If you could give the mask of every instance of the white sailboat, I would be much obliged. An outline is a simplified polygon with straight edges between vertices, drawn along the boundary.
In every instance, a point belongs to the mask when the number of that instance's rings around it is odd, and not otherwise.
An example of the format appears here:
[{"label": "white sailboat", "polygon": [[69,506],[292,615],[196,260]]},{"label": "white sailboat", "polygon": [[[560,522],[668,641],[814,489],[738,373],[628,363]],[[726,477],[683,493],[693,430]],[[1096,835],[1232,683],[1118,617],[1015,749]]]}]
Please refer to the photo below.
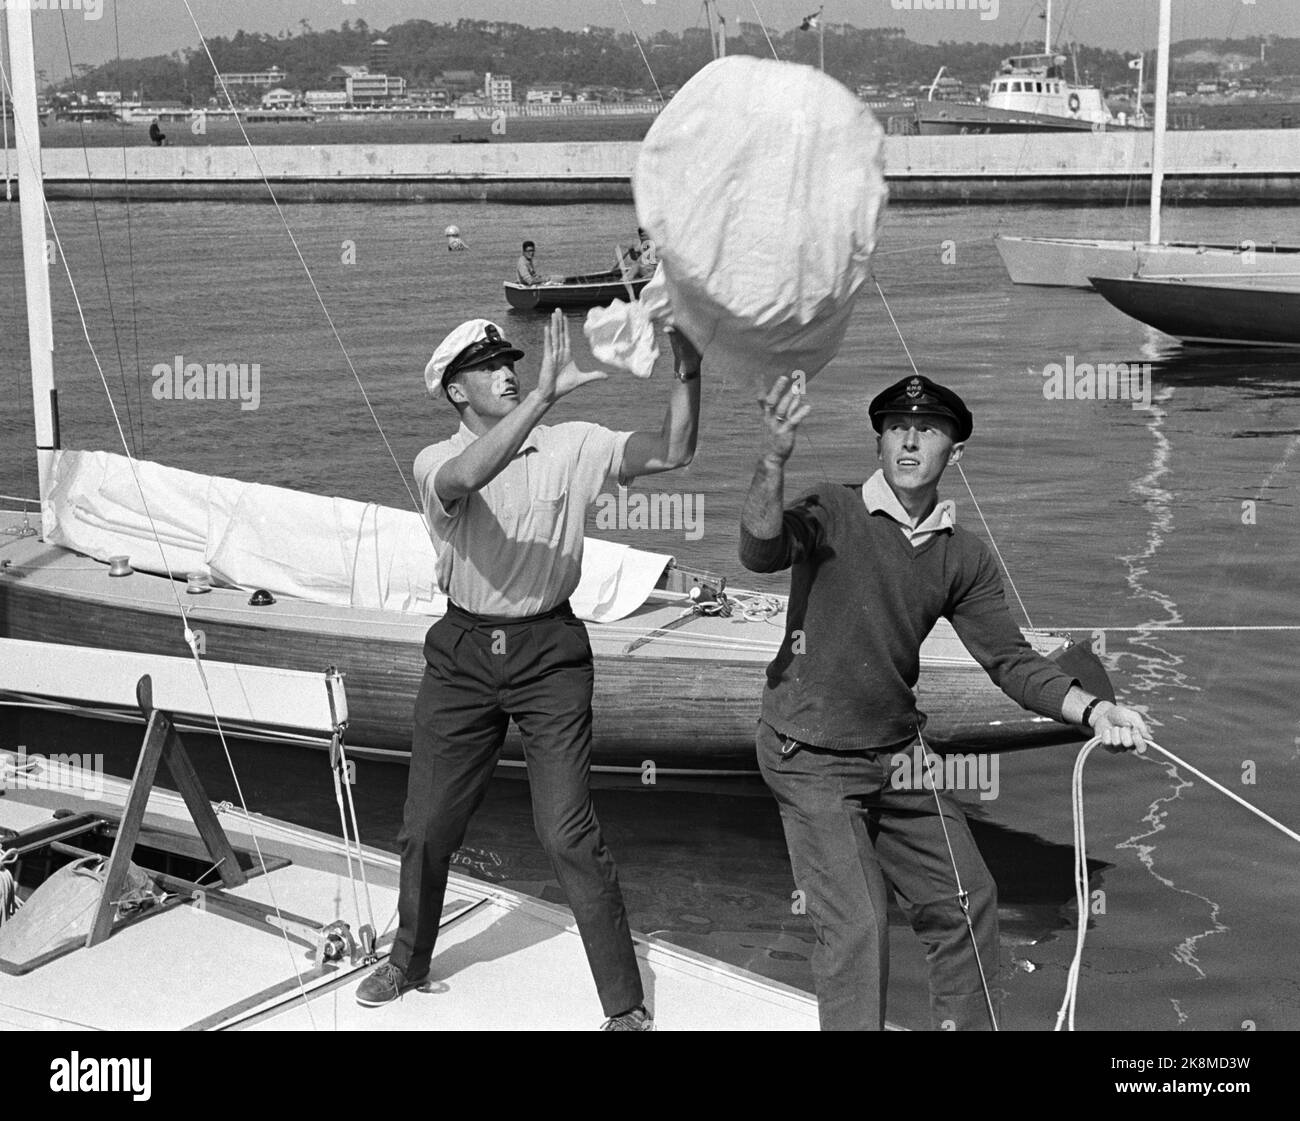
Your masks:
[{"label": "white sailboat", "polygon": [[1152,143],[1149,228],[1147,240],[1052,237],[996,236],[995,244],[1013,283],[1039,286],[1092,288],[1090,277],[1124,278],[1175,275],[1216,277],[1222,279],[1258,275],[1300,275],[1300,245],[1174,241],[1161,241],[1161,213],[1165,160],[1170,62],[1171,0],[1160,0],[1154,121]]},{"label": "white sailboat", "polygon": [[[0,512],[0,636],[143,653],[206,656],[231,662],[308,671],[333,663],[346,675],[352,711],[350,738],[357,751],[403,762],[409,753],[414,699],[423,673],[423,634],[446,604],[433,582],[433,549],[419,513],[188,472],[118,454],[62,448],[57,423],[46,233],[30,11],[11,4],[9,16],[29,343],[38,463],[39,518],[26,509]],[[589,539],[574,609],[588,621],[596,668],[593,764],[639,772],[648,758],[662,771],[754,772],[753,730],[764,674],[783,637],[786,599],[726,589],[725,579],[679,566],[669,558]],[[999,692],[943,621],[924,644],[918,695],[934,741],[1013,747],[1073,739],[1074,730],[1025,712]],[[1111,690],[1099,662],[1059,633],[1026,631],[1032,646],[1050,656],[1069,659],[1070,671],[1101,696]],[[515,737],[506,743],[506,761],[520,766],[521,746]]]}]

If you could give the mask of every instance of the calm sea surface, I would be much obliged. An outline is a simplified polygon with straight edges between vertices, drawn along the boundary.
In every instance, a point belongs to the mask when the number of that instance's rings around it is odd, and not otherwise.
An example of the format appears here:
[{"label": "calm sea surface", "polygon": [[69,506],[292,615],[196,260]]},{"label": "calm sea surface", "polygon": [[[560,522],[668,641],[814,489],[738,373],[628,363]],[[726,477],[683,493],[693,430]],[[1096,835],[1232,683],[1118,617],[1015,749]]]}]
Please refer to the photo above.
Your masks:
[{"label": "calm sea surface", "polygon": [[[991,245],[995,233],[1130,235],[1146,229],[1142,209],[898,207],[887,214],[877,276],[919,369],[959,389],[977,419],[964,467],[989,529],[958,475],[944,480],[964,522],[996,540],[1033,625],[1104,633],[1106,657],[1121,695],[1149,712],[1161,742],[1284,822],[1300,826],[1300,707],[1293,628],[1299,628],[1300,371],[1294,357],[1185,351],[1085,292],[1012,288]],[[501,288],[524,237],[536,240],[543,271],[602,268],[636,230],[632,206],[374,205],[286,206],[285,213],[358,377],[354,376],[272,206],[198,203],[132,206],[57,203],[52,207],[108,390],[135,451],[172,466],[402,506],[409,498],[364,403],[358,378],[404,472],[421,447],[454,431],[453,414],[425,397],[419,372],[442,334],[466,317],[491,316],[529,353],[520,370],[535,377],[543,320],[507,310]],[[1080,985],[1081,1028],[1300,1028],[1300,863],[1296,845],[1206,786],[1151,758],[1097,753],[1087,770],[1088,839],[1099,900]],[[634,926],[809,988],[810,928],[791,908],[791,878],[775,809],[759,782],[643,787],[600,780],[597,806],[619,863]],[[1069,780],[1073,748],[1002,756],[998,798],[971,802],[980,841],[1001,888],[1006,1026],[1049,1028],[1073,947]],[[791,467],[791,485],[864,478],[875,462],[865,408],[870,395],[911,368],[875,288],[861,298],[840,356],[810,386],[813,409]],[[631,531],[609,535],[735,574],[736,520],[759,440],[750,384],[706,379],[700,452],[690,469],[661,478],[662,487],[704,496],[704,535]],[[0,492],[35,494],[17,208],[0,206]],[[531,829],[525,781],[499,778],[458,859],[459,870],[556,900],[561,898]],[[56,359],[65,446],[122,448],[61,264],[54,267]],[[296,750],[241,745],[236,756],[251,808],[326,828],[336,821],[324,757]],[[258,363],[261,406],[153,399],[151,368],[183,360]],[[1153,403],[1045,399],[1043,367],[1068,360],[1150,362]],[[593,419],[617,428],[658,426],[667,392],[662,372],[647,383],[616,376],[560,402],[553,419]],[[1169,212],[1166,236],[1297,240],[1300,210],[1207,208]],[[55,750],[93,733],[123,772],[139,731],[4,713],[2,743]],[[405,770],[365,763],[356,789],[366,841],[391,848],[399,825]],[[926,1023],[921,952],[898,915],[890,1016],[915,1027]],[[455,223],[471,250],[449,254],[441,231]],[[232,796],[207,750],[212,796]],[[784,580],[738,575],[741,585],[784,590]],[[1163,625],[1216,629],[1151,633]]]}]

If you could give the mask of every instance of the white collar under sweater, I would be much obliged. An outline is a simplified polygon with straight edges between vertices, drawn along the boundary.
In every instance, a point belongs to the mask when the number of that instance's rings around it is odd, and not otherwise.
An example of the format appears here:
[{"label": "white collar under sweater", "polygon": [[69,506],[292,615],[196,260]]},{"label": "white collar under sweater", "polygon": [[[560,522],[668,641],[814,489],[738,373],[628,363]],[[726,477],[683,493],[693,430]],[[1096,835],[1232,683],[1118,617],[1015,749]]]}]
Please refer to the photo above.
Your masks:
[{"label": "white collar under sweater", "polygon": [[862,497],[869,513],[881,512],[893,519],[914,547],[918,547],[938,532],[954,530],[956,517],[956,503],[949,499],[939,501],[929,515],[918,524],[913,527],[912,519],[885,479],[882,470],[878,469],[861,487]]}]

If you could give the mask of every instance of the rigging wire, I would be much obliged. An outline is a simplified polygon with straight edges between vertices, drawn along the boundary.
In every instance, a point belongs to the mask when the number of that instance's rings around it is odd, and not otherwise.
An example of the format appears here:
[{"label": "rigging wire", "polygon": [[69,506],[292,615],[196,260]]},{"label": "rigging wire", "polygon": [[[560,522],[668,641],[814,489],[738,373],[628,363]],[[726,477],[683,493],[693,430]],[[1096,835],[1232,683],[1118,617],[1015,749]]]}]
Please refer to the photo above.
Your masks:
[{"label": "rigging wire", "polygon": [[751,4],[760,27],[770,50],[775,60],[780,61],[779,57],[774,46],[756,2],[756,0],[751,0]]},{"label": "rigging wire", "polygon": [[939,789],[942,778],[936,780],[934,772],[934,757],[926,744],[918,721],[916,728],[917,740],[924,758],[938,817],[954,875],[957,892],[956,897],[964,918],[993,1032],[1000,1030],[995,1008],[981,956],[969,909],[969,894],[963,887],[957,862],[948,831]]},{"label": "rigging wire", "polygon": [[[123,182],[125,194],[125,209],[129,275],[131,294],[130,305],[136,380],[137,409],[139,416],[140,440],[140,454],[143,459],[147,454],[145,439],[145,411],[142,386],[139,337],[137,284],[134,263],[130,177],[128,176],[125,132],[119,127],[123,168]],[[118,0],[113,0],[113,25],[115,50],[117,65],[119,98],[124,91],[123,70],[118,13]]]},{"label": "rigging wire", "polygon": [[[956,466],[979,517],[1011,589],[1025,616],[1027,625],[1034,630],[1031,618],[998,545],[986,518],[964,471],[959,461]],[[914,373],[919,377],[919,370],[877,278],[872,276],[873,281]]]},{"label": "rigging wire", "polygon": [[182,0],[199,37],[200,43],[231,109],[233,116],[265,187],[334,338],[361,394],[364,403],[391,459],[398,472],[413,508],[423,515],[422,506],[416,499],[405,473],[379,420],[367,391],[330,313],[302,251],[242,121],[210,50],[207,39],[200,27],[192,9],[190,0]]},{"label": "rigging wire", "polygon": [[[190,627],[185,609],[179,597],[176,577],[171,567],[139,474],[139,467],[126,436],[104,369],[90,333],[83,304],[49,203],[42,191],[41,204],[69,285],[77,316],[93,362],[105,392],[111,414],[140,498],[143,510],[168,577],[168,584],[184,627],[184,638],[189,648],[208,702],[217,735],[227,762],[241,806],[250,824],[249,834],[259,866],[265,878],[272,906],[281,920],[280,926],[284,944],[313,1029],[317,1027],[293,948],[288,936],[256,831],[251,826],[251,819],[242,788],[199,652],[197,637]],[[31,160],[31,143],[23,147],[23,154]],[[33,163],[34,176],[40,178],[41,168]],[[19,123],[15,117],[16,133]]]},{"label": "rigging wire", "polygon": [[[126,381],[125,364],[118,327],[117,318],[99,214],[98,205],[85,137],[85,119],[78,119],[78,129],[86,172],[87,186],[104,281],[110,327],[117,357],[119,376],[127,418],[127,428],[131,435],[131,443],[133,450],[135,443],[135,427],[129,389]],[[75,74],[67,26],[66,9],[60,9],[60,20],[68,66],[69,77],[75,79]]]},{"label": "rigging wire", "polygon": [[627,22],[637,48],[649,73],[657,94],[661,103],[665,101],[656,77],[627,11],[622,0],[618,0],[619,6]]}]

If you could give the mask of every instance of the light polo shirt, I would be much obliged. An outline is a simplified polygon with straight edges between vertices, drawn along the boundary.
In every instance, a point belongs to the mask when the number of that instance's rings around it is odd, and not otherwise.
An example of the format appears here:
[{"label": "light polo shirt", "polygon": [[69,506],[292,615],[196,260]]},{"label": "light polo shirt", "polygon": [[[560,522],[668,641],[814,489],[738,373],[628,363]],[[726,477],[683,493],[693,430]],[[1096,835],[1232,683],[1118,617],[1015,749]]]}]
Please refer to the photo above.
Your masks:
[{"label": "light polo shirt", "polygon": [[415,460],[414,471],[437,556],[435,574],[437,585],[455,604],[478,615],[526,616],[548,611],[569,599],[580,581],[586,512],[610,478],[619,476],[629,432],[616,432],[586,421],[534,427],[512,460],[487,485],[444,508],[433,485],[439,468],[478,439],[463,423],[453,437],[424,449]]},{"label": "light polo shirt", "polygon": [[952,531],[955,525],[956,511],[955,503],[951,500],[940,501],[926,518],[914,527],[908,513],[885,479],[883,471],[878,469],[862,486],[862,496],[869,513],[882,512],[898,523],[901,530],[914,547],[918,547],[936,533],[944,531]]},{"label": "light polo shirt", "polygon": [[519,282],[527,285],[540,283],[541,278],[537,272],[534,262],[525,255],[521,255],[517,262],[517,273]]}]

